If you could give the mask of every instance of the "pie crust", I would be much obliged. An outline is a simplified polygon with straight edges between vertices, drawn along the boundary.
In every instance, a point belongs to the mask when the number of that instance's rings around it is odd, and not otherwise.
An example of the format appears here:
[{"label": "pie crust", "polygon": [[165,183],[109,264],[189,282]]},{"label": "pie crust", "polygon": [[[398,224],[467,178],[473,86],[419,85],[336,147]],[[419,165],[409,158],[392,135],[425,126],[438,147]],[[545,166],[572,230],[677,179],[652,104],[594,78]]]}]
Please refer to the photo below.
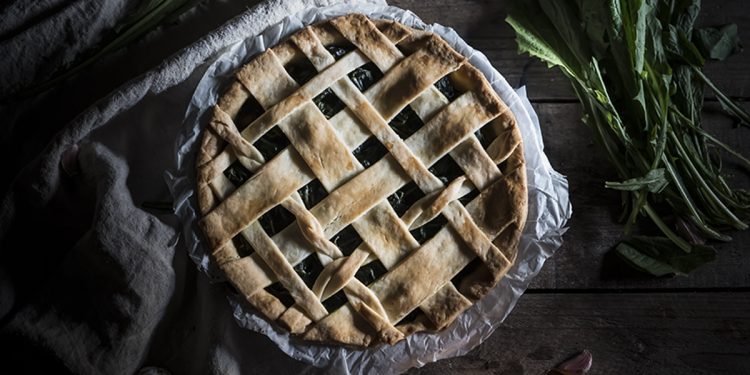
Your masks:
[{"label": "pie crust", "polygon": [[[371,19],[361,14],[350,14],[302,29],[283,42],[258,55],[238,70],[212,113],[197,158],[197,194],[202,217],[200,223],[213,260],[233,286],[257,311],[304,339],[360,346],[394,343],[417,331],[441,330],[496,285],[516,259],[517,247],[527,214],[527,191],[522,142],[513,114],[476,68],[435,34],[412,29],[397,22]],[[264,219],[271,211],[292,219],[282,225]],[[437,164],[454,166],[447,175],[436,175]],[[296,66],[312,65],[314,74],[301,74]],[[323,192],[310,202],[311,191]],[[441,82],[452,91],[438,89]],[[359,73],[369,82],[356,80]]]}]

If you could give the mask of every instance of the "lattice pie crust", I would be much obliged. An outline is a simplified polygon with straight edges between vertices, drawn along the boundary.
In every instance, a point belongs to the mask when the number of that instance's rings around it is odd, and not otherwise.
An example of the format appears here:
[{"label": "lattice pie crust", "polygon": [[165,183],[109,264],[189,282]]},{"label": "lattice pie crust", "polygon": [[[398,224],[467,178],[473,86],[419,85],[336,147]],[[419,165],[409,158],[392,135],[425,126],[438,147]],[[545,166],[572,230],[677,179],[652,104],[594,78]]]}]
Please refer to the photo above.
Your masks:
[{"label": "lattice pie crust", "polygon": [[238,70],[216,107],[203,138],[197,162],[200,223],[216,263],[236,289],[256,309],[304,339],[367,346],[383,342],[392,344],[417,331],[443,329],[498,282],[515,260],[518,241],[526,218],[527,192],[521,138],[512,113],[491,88],[483,75],[437,35],[412,29],[398,23],[352,14],[302,29],[286,41],[262,53]]}]

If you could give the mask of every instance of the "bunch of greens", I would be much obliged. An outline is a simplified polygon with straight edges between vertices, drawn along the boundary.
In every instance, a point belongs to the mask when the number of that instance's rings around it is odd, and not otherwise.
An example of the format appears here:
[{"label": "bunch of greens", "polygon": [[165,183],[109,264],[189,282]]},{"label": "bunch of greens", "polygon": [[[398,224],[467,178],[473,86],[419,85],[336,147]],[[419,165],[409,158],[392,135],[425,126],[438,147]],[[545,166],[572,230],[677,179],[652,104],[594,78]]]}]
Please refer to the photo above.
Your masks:
[{"label": "bunch of greens", "polygon": [[72,77],[115,52],[139,39],[158,26],[176,21],[179,16],[191,9],[204,0],[144,0],[136,7],[121,21],[117,25],[112,32],[101,45],[79,59],[69,66],[56,72],[50,77],[44,81],[36,83],[20,95],[26,96],[45,91]]},{"label": "bunch of greens", "polygon": [[606,187],[623,191],[625,232],[629,233],[639,215],[647,216],[662,233],[663,237],[633,236],[616,245],[615,252],[633,266],[654,275],[685,274],[715,258],[715,250],[704,244],[706,239],[729,241],[726,230],[744,230],[750,211],[750,195],[747,191],[731,188],[722,176],[720,151],[728,153],[745,166],[750,166],[750,161],[705,131],[701,125],[704,89],[710,89],[728,115],[745,125],[750,124],[750,115],[715,86],[701,71],[707,57],[720,60],[741,49],[734,24],[720,28],[695,29],[694,24],[700,9],[700,0],[577,0],[571,1],[532,0],[515,2],[506,21],[515,29],[520,53],[525,52],[561,69],[570,81],[583,109],[583,122],[588,125],[622,181],[606,183]]}]

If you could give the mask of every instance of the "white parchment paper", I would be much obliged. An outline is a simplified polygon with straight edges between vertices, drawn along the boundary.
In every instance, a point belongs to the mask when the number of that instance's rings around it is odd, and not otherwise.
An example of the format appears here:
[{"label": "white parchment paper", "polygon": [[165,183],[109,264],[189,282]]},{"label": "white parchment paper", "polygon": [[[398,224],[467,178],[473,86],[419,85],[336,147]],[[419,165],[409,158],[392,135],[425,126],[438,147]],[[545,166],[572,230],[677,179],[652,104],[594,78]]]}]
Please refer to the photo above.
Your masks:
[{"label": "white parchment paper", "polygon": [[445,330],[435,333],[417,333],[392,346],[387,345],[366,349],[356,349],[339,346],[310,343],[291,337],[287,331],[268,321],[242,302],[239,296],[229,296],[237,322],[243,327],[265,334],[290,356],[318,367],[325,367],[343,373],[372,373],[383,374],[396,373],[440,359],[463,355],[484,341],[506,318],[532,279],[540,270],[544,262],[562,243],[562,236],[572,212],[568,196],[568,185],[566,179],[552,168],[543,150],[543,144],[537,116],[526,97],[524,88],[515,91],[492,66],[484,55],[467,45],[454,30],[437,24],[427,25],[411,12],[393,7],[369,4],[360,4],[311,9],[289,17],[260,34],[228,47],[207,70],[196,89],[186,113],[184,131],[177,141],[177,168],[169,173],[167,180],[175,197],[176,210],[184,225],[183,236],[191,257],[202,271],[206,272],[213,280],[223,280],[211,261],[196,224],[198,210],[194,192],[195,181],[194,162],[200,139],[199,135],[206,125],[208,111],[217,101],[236,69],[260,52],[276,44],[304,26],[353,12],[363,13],[373,18],[391,19],[412,27],[437,33],[485,74],[492,86],[514,113],[523,137],[528,178],[529,201],[528,218],[519,246],[517,261],[508,273],[490,293],[463,314]]}]

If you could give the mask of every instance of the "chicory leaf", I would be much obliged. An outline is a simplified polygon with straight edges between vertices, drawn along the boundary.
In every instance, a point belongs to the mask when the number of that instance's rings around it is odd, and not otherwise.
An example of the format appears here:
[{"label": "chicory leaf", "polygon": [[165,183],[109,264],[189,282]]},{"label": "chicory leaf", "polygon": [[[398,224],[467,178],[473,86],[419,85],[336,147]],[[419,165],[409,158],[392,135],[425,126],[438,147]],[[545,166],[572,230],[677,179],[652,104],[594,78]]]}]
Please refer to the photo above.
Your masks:
[{"label": "chicory leaf", "polygon": [[519,53],[527,53],[538,58],[547,63],[548,67],[559,66],[565,68],[566,65],[557,53],[541,38],[532,31],[522,26],[514,17],[510,16],[506,18],[506,20],[516,32],[516,40],[519,47]]},{"label": "chicory leaf", "polygon": [[666,51],[671,59],[682,62],[687,63],[696,67],[702,67],[705,63],[703,56],[694,44],[689,39],[685,33],[681,30],[670,24],[666,34],[667,38],[664,38]]},{"label": "chicory leaf", "polygon": [[695,30],[693,34],[695,42],[703,57],[718,60],[723,60],[732,55],[742,51],[742,45],[739,39],[736,24],[728,24],[718,28],[707,27]]},{"label": "chicory leaf", "polygon": [[565,44],[577,60],[578,65],[585,65],[591,60],[591,54],[588,43],[585,39],[580,38],[580,34],[583,32],[582,23],[577,13],[577,9],[570,2],[554,0],[540,0],[541,7],[544,12]]},{"label": "chicory leaf", "polygon": [[[685,273],[714,256],[711,248],[696,248],[663,222],[662,215],[691,217],[697,231],[707,238],[723,240],[728,237],[712,228],[724,228],[728,223],[740,230],[747,226],[740,218],[750,218],[750,192],[728,187],[721,175],[720,157],[709,148],[718,145],[740,160],[746,160],[735,151],[717,142],[702,130],[700,120],[704,87],[712,90],[728,114],[750,125],[750,114],[719,90],[701,71],[705,61],[693,30],[700,8],[700,0],[578,0],[561,4],[547,0],[527,0],[511,3],[508,21],[518,34],[519,50],[540,58],[551,66],[560,66],[570,82],[583,107],[582,121],[592,128],[595,139],[623,182],[606,182],[608,188],[621,190],[629,217],[625,230],[643,213],[666,237],[660,240],[681,251],[699,253],[686,259],[675,256],[664,257],[662,253],[644,252],[641,246],[651,246],[645,242],[631,241],[621,245],[623,253],[630,249],[630,263],[637,267],[656,268],[655,274]],[[590,56],[592,60],[582,61],[581,56]]]},{"label": "chicory leaf", "polygon": [[605,2],[598,0],[578,0],[578,8],[581,15],[581,21],[586,34],[589,40],[592,53],[597,59],[603,58],[607,52],[609,43],[606,39],[606,28],[607,30],[606,20],[601,18],[601,14],[605,13]]},{"label": "chicory leaf", "polygon": [[655,237],[635,236],[621,242],[614,250],[620,257],[638,269],[656,276],[679,275],[685,275],[702,265],[715,260],[716,252],[713,248],[703,245],[692,245],[689,254],[675,246],[669,239],[662,237]]},{"label": "chicory leaf", "polygon": [[680,30],[689,36],[693,29],[700,10],[701,0],[671,0],[671,22]]},{"label": "chicory leaf", "polygon": [[684,113],[693,124],[699,123],[701,110],[703,106],[705,85],[703,83],[688,66],[682,65],[675,67],[673,73],[673,79],[676,84],[676,91],[672,98],[673,104],[683,113]]},{"label": "chicory leaf", "polygon": [[629,191],[636,191],[645,188],[650,192],[655,193],[661,192],[669,183],[665,176],[665,172],[663,168],[658,168],[650,171],[645,175],[641,177],[629,179],[622,182],[606,182],[605,186],[611,189]]}]

